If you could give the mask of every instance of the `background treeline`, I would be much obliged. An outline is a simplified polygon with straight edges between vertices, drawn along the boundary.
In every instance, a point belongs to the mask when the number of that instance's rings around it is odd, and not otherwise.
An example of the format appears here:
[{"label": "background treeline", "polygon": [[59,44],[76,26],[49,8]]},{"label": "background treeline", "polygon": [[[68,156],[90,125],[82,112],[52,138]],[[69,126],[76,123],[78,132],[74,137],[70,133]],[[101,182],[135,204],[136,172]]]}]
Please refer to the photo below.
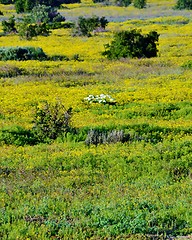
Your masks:
[{"label": "background treeline", "polygon": [[[62,3],[63,4],[75,3],[79,3],[82,1],[80,0],[37,0],[33,1],[29,0],[0,0],[0,3],[3,4],[15,4],[15,8],[17,13],[27,12],[32,10],[34,6],[39,5],[37,4],[44,5],[54,7],[60,7]],[[119,6],[122,6],[126,7],[130,5],[131,4],[133,4],[134,7],[142,9],[142,8],[146,7],[147,3],[147,0],[115,0],[115,4]],[[192,0],[177,0],[175,6],[176,9],[192,9]],[[109,0],[93,0],[94,3],[103,3],[108,5],[113,3],[113,1]]]}]

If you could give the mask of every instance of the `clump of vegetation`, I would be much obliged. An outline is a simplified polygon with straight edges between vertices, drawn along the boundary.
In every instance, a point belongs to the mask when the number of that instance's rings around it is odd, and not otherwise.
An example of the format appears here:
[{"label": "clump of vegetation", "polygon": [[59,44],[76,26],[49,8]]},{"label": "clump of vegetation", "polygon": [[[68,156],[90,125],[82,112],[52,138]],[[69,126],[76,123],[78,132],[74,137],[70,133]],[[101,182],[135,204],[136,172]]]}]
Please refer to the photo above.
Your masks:
[{"label": "clump of vegetation", "polygon": [[115,34],[114,39],[111,44],[108,44],[104,45],[105,49],[105,51],[101,54],[107,57],[109,59],[131,58],[145,58],[156,57],[158,51],[156,42],[158,42],[159,36],[159,34],[155,31],[150,32],[146,35],[142,35],[139,30],[133,29],[134,30],[126,31],[122,31]]},{"label": "clump of vegetation", "polygon": [[4,5],[9,4],[15,3],[14,2],[14,0],[0,0],[0,4],[6,4]]},{"label": "clump of vegetation", "polygon": [[42,5],[44,5],[52,7],[60,7],[60,5],[66,3],[64,4],[71,3],[78,3],[81,1],[79,0],[48,0],[35,0],[37,1],[29,0],[16,0],[15,3],[15,8],[17,13],[28,12],[30,12],[33,8],[39,4]]},{"label": "clump of vegetation", "polygon": [[191,10],[192,8],[192,0],[177,0],[177,2],[175,8],[178,9],[187,9]]},{"label": "clump of vegetation", "polygon": [[34,118],[33,123],[34,123],[33,130],[34,133],[37,137],[39,141],[43,142],[47,141],[51,139],[56,139],[59,135],[63,135],[70,131],[71,130],[71,126],[72,108],[66,109],[62,103],[58,102],[54,104],[51,104],[46,101],[45,101],[42,107],[37,106],[36,109]]},{"label": "clump of vegetation", "polygon": [[16,27],[16,25],[15,16],[11,16],[7,21],[5,20],[2,21],[2,27],[3,31],[5,34],[9,33],[13,33],[17,32]]},{"label": "clump of vegetation", "polygon": [[103,144],[114,143],[121,142],[123,143],[129,140],[130,137],[129,134],[124,134],[126,133],[122,130],[114,130],[116,129],[109,131],[103,131],[99,129],[91,129],[88,133],[85,142],[88,145],[93,144],[97,146],[99,144]]},{"label": "clump of vegetation", "polygon": [[63,22],[65,21],[65,17],[64,17],[54,8],[50,6],[42,5],[36,5],[31,11],[29,15],[27,16],[28,22],[33,23],[46,23],[59,22]]},{"label": "clump of vegetation", "polygon": [[135,7],[141,9],[145,7],[146,5],[146,0],[134,0],[133,4],[134,6]]},{"label": "clump of vegetation", "polygon": [[53,24],[53,28],[56,28],[59,23],[59,27],[62,27],[62,22],[66,21],[65,20],[65,16],[64,18],[59,12],[58,14],[57,10],[49,6],[43,5],[36,5],[32,10],[22,21],[19,25],[18,30],[20,37],[23,39],[31,40],[33,37],[37,37],[39,35],[48,36],[50,32],[50,28],[51,28]]},{"label": "clump of vegetation", "polygon": [[4,48],[0,48],[0,59],[1,61],[14,60],[20,61],[27,60],[43,60],[47,59],[47,56],[42,49],[43,48],[25,47],[2,47]]},{"label": "clump of vegetation", "polygon": [[50,32],[49,29],[48,25],[46,23],[32,24],[28,24],[24,21],[25,22],[20,23],[18,29],[18,33],[21,39],[29,40],[33,40],[31,39],[40,35],[44,36],[48,36]]},{"label": "clump of vegetation", "polygon": [[99,18],[98,16],[94,16],[94,17],[87,18],[83,17],[79,17],[77,22],[73,30],[73,36],[88,36],[88,37],[92,36],[92,32],[97,30],[100,31],[104,30],[108,23],[108,20],[104,17]]},{"label": "clump of vegetation", "polygon": [[11,65],[7,64],[9,65],[4,65],[0,66],[0,79],[1,77],[3,78],[10,77],[8,78],[13,77],[20,75],[23,75],[24,71],[22,68],[17,67],[13,65]]},{"label": "clump of vegetation", "polygon": [[20,126],[16,126],[12,127],[3,129],[0,130],[0,144],[4,144],[9,145],[13,144],[17,146],[32,145],[37,144],[37,139],[33,133],[32,131],[25,129]]},{"label": "clump of vegetation", "polygon": [[192,69],[192,60],[190,60],[188,61],[181,66],[185,69]]}]

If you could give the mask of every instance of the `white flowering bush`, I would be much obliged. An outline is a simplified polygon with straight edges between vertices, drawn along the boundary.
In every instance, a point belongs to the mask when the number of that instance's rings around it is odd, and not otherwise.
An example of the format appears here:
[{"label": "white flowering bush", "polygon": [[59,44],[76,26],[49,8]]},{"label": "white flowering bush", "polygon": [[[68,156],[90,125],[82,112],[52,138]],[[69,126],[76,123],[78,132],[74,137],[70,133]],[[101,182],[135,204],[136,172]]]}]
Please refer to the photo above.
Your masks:
[{"label": "white flowering bush", "polygon": [[98,95],[89,95],[88,97],[84,98],[85,101],[89,103],[96,103],[105,104],[109,104],[113,105],[116,104],[116,103],[115,99],[110,96],[111,95],[105,94],[102,94]]}]

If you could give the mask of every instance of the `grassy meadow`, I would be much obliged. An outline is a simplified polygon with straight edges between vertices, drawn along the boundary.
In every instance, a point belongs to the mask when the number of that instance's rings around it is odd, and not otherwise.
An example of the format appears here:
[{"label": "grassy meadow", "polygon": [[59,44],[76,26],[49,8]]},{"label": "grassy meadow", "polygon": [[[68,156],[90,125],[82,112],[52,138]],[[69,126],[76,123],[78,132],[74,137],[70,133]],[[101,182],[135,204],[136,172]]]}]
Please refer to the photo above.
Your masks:
[{"label": "grassy meadow", "polygon": [[[54,29],[49,37],[40,36],[30,41],[20,39],[18,35],[4,35],[0,25],[0,47],[28,46],[39,47],[49,56],[64,55],[68,57],[69,61],[0,61],[0,238],[13,240],[82,239],[181,239],[185,236],[191,237],[192,231],[192,64],[192,10],[173,10],[176,0],[147,0],[147,8],[139,10],[133,7],[104,6],[87,1],[77,4],[66,5],[59,11],[66,17],[66,21],[76,21],[79,16],[104,16],[110,21],[105,31],[96,33],[91,37],[73,37],[70,29]],[[30,131],[33,126],[35,106],[41,106],[44,100],[52,104],[58,101],[62,102],[66,108],[72,108],[71,126],[77,130],[48,143],[30,144],[26,137],[22,139],[22,131]],[[158,45],[158,56],[154,58],[109,60],[100,54],[104,51],[104,45],[112,41],[114,33],[121,30],[135,29],[141,29],[143,34],[156,30],[160,35]],[[101,131],[124,130],[129,136],[128,141],[107,144],[85,145],[87,134],[90,129],[97,129]],[[90,95],[99,95],[108,94],[115,100],[116,104],[87,103],[84,99]],[[1,20],[16,14],[13,5],[0,5],[0,10],[4,13]]]}]

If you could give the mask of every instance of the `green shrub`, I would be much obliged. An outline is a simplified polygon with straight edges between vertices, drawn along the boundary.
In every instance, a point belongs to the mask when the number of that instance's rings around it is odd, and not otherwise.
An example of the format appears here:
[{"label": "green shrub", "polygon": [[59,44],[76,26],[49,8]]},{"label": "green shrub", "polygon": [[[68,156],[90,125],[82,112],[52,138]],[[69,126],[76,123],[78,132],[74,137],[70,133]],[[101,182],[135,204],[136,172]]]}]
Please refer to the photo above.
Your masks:
[{"label": "green shrub", "polygon": [[12,4],[14,1],[15,0],[0,0],[0,4]]},{"label": "green shrub", "polygon": [[22,61],[25,60],[44,60],[48,57],[46,55],[41,48],[27,47],[2,47],[4,48],[0,48],[0,59],[1,61],[14,60]]},{"label": "green shrub", "polygon": [[105,49],[105,51],[101,54],[107,57],[109,59],[129,58],[145,58],[156,57],[158,52],[156,44],[157,40],[158,42],[159,34],[155,31],[153,31],[148,34],[144,35],[141,34],[139,30],[133,29],[134,30],[126,31],[122,31],[115,34],[114,39],[111,44],[112,45],[108,44],[104,45]]},{"label": "green shrub", "polygon": [[79,17],[77,23],[74,28],[73,31],[73,36],[86,36],[90,37],[92,32],[97,29],[100,28],[104,30],[108,23],[108,20],[104,17],[98,18],[100,17],[95,16],[90,18]]},{"label": "green shrub", "polygon": [[177,2],[175,8],[178,9],[187,9],[192,10],[192,0],[177,0]]},{"label": "green shrub", "polygon": [[32,24],[28,24],[24,21],[25,22],[20,23],[18,29],[18,33],[21,39],[31,40],[33,38],[39,36],[37,35],[48,36],[50,32],[48,24],[44,23]]},{"label": "green shrub", "polygon": [[55,104],[51,104],[46,101],[45,101],[42,107],[38,107],[37,105],[36,109],[35,114],[33,122],[34,123],[33,130],[34,133],[41,142],[48,141],[51,139],[55,139],[59,136],[65,134],[71,130],[71,125],[70,127],[72,114],[72,110],[70,107],[67,111],[64,106],[64,105],[59,102]]},{"label": "green shrub", "polygon": [[185,69],[192,69],[192,60],[190,60],[188,61],[181,66]]},{"label": "green shrub", "polygon": [[9,33],[18,31],[16,29],[15,20],[15,16],[13,16],[9,18],[8,21],[4,20],[2,22],[2,28],[4,32],[5,33]]},{"label": "green shrub", "polygon": [[146,0],[134,0],[133,3],[134,7],[141,9],[145,7],[146,5]]},{"label": "green shrub", "polygon": [[27,130],[19,126],[18,126],[10,128],[6,129],[4,129],[0,130],[0,142],[1,144],[5,144],[9,145],[12,144],[19,146],[29,145],[33,145],[37,143],[37,140],[35,136],[32,132],[33,131]]},{"label": "green shrub", "polygon": [[27,16],[29,23],[42,23],[59,22],[64,22],[65,20],[65,18],[54,8],[50,6],[42,5],[38,5],[33,8],[28,16]]}]

